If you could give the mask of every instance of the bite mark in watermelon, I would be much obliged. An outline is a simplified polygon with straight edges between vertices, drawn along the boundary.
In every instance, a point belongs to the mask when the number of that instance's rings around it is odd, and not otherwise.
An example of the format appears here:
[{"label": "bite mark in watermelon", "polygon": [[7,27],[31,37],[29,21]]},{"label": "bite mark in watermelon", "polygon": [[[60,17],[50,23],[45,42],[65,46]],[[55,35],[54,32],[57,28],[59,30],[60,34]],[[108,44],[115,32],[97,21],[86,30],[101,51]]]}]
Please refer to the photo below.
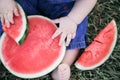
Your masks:
[{"label": "bite mark in watermelon", "polygon": [[22,8],[18,3],[18,8],[19,16],[13,16],[14,22],[14,24],[10,24],[10,28],[8,28],[7,29],[6,24],[1,25],[4,27],[2,27],[3,29],[7,34],[8,35],[19,44],[22,44],[24,41],[27,35],[27,29],[28,29],[27,25],[27,21],[26,16],[23,9]]},{"label": "bite mark in watermelon", "polygon": [[56,29],[57,29],[55,24],[54,24],[48,19],[44,17],[35,15],[37,16],[29,16],[28,19],[29,27],[28,34],[26,38],[26,39],[22,45],[17,45],[17,43],[7,35],[6,34],[6,33],[3,34],[0,41],[0,57],[2,62],[7,69],[13,74],[19,77],[24,78],[33,78],[40,77],[47,74],[53,70],[59,65],[63,58],[65,53],[65,45],[59,46],[59,42],[60,36],[54,39],[51,38]]},{"label": "bite mark in watermelon", "polygon": [[101,65],[108,59],[112,52],[115,46],[117,38],[117,29],[116,24],[114,20],[113,20],[99,33],[91,44],[87,47],[83,53],[76,62],[75,65],[78,69],[85,70],[90,70],[95,68]]}]

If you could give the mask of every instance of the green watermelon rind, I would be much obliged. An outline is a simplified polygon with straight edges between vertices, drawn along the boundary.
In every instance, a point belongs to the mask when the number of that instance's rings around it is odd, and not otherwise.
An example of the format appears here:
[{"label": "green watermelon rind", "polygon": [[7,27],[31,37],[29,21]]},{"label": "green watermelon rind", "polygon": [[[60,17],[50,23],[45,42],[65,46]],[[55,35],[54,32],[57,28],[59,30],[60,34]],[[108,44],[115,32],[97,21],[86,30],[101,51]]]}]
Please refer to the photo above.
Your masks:
[{"label": "green watermelon rind", "polygon": [[[1,61],[8,71],[9,71],[14,75],[21,78],[30,79],[40,77],[45,75],[49,73],[55,69],[61,62],[63,59],[65,54],[66,48],[65,44],[64,43],[61,47],[60,55],[61,54],[58,58],[53,64],[54,65],[52,65],[48,68],[45,70],[44,70],[41,72],[33,74],[24,74],[18,73],[14,71],[9,67],[8,66],[7,62],[6,65],[2,54],[2,44],[6,36],[7,36],[6,33],[3,33],[0,40],[0,57]],[[37,17],[44,18],[52,22],[51,20],[45,17],[37,15],[33,15],[35,16],[28,16],[28,18]],[[55,24],[53,25],[57,26]],[[57,28],[58,27],[56,27],[56,28]],[[18,64],[19,64],[19,63],[18,62]]]},{"label": "green watermelon rind", "polygon": [[112,20],[113,24],[114,24],[114,28],[115,32],[114,40],[110,49],[109,53],[102,61],[95,65],[88,67],[84,66],[81,64],[77,62],[75,63],[75,67],[81,70],[92,70],[104,63],[107,59],[108,61],[108,59],[112,53],[116,44],[117,40],[117,28],[115,20]]},{"label": "green watermelon rind", "polygon": [[18,4],[17,5],[19,10],[22,16],[22,22],[23,22],[21,27],[22,27],[21,31],[19,35],[15,40],[20,46],[24,41],[26,39],[28,28],[27,22],[27,18],[25,13],[21,6]]},{"label": "green watermelon rind", "polygon": [[28,24],[26,24],[26,28],[27,27],[25,32],[24,33],[24,34],[21,39],[17,42],[19,45],[23,45],[22,44],[25,40],[27,36],[28,32],[28,26],[27,28]]}]

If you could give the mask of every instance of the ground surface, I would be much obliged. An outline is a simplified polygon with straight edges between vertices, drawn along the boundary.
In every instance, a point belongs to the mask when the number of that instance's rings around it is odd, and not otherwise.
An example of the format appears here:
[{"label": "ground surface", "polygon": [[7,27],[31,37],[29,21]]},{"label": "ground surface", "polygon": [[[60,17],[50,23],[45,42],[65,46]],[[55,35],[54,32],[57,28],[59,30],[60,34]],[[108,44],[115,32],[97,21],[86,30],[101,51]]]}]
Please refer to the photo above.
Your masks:
[{"label": "ground surface", "polygon": [[[89,16],[89,23],[88,34],[87,32],[89,39],[89,44],[99,32],[101,30],[113,19],[115,19],[116,23],[117,23],[118,31],[118,38],[116,46],[111,56],[110,57],[104,64],[97,68],[91,71],[81,71],[74,67],[74,65],[70,68],[72,68],[72,75],[70,79],[71,80],[120,80],[120,1],[118,0],[98,0],[97,4]],[[0,64],[0,80],[25,80],[17,77],[16,77],[10,73],[4,68],[2,64]],[[50,80],[50,75],[45,75],[47,76],[44,76],[40,78],[34,79],[29,79],[32,80]],[[29,80],[28,78],[27,80]]]}]

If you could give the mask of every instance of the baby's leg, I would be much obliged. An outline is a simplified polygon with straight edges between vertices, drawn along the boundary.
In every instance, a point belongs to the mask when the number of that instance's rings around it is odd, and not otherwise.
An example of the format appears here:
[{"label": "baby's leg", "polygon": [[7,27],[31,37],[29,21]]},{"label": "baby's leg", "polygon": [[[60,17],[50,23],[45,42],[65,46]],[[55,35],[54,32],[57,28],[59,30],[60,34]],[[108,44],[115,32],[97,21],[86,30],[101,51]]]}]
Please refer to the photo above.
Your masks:
[{"label": "baby's leg", "polygon": [[54,72],[53,70],[52,77],[53,79],[56,80],[69,80],[71,72],[70,71],[70,67],[75,60],[79,52],[79,49],[75,49],[77,50],[68,50],[67,49],[66,54],[62,62]]}]

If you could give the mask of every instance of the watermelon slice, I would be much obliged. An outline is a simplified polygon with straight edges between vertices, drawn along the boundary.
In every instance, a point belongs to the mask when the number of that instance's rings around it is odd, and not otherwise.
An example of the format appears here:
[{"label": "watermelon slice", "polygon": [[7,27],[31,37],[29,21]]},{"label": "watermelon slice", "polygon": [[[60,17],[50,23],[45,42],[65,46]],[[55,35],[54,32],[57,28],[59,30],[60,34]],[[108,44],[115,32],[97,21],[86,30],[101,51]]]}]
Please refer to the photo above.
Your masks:
[{"label": "watermelon slice", "polygon": [[78,69],[85,70],[90,70],[95,68],[101,65],[102,64],[108,59],[112,52],[115,46],[117,38],[117,31],[116,24],[114,20],[113,20],[99,33],[91,44],[87,47],[83,53],[76,62],[75,65]]},{"label": "watermelon slice", "polygon": [[14,21],[14,24],[12,24],[11,23],[10,28],[7,28],[5,24],[3,24],[3,27],[2,27],[5,32],[14,40],[19,44],[22,44],[24,41],[26,37],[27,33],[27,21],[26,16],[23,9],[22,8],[18,3],[19,16],[15,16],[13,17]]},{"label": "watermelon slice", "polygon": [[53,70],[59,65],[63,58],[65,53],[65,45],[59,46],[59,42],[60,36],[59,36],[54,39],[51,38],[56,29],[57,29],[55,24],[53,24],[50,20],[46,18],[41,16],[36,15],[34,16],[29,16],[28,19],[29,27],[28,34],[26,38],[26,39],[22,45],[17,45],[17,43],[10,37],[4,33],[1,38],[0,43],[0,56],[1,60],[4,65],[8,70],[9,71],[13,74],[19,77],[24,78],[33,78],[40,77],[44,75],[45,75]]}]

